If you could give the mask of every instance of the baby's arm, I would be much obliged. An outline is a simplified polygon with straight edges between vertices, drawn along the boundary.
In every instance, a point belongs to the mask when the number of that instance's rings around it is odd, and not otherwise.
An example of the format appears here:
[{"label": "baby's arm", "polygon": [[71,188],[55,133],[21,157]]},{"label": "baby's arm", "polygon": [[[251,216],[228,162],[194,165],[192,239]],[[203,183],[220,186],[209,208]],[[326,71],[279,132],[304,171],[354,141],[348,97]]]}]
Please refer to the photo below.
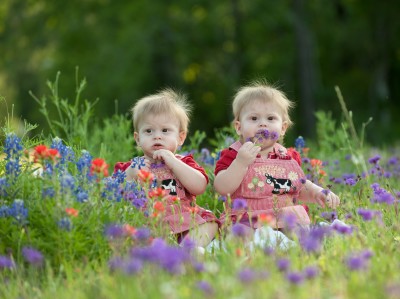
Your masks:
[{"label": "baby's arm", "polygon": [[321,207],[325,207],[326,205],[331,208],[335,209],[340,205],[340,200],[338,196],[329,190],[325,190],[321,187],[315,184],[308,180],[307,180],[300,192],[299,196],[299,200],[305,202],[313,202],[318,203]]},{"label": "baby's arm", "polygon": [[260,147],[255,145],[251,142],[245,142],[239,150],[237,156],[232,162],[230,166],[225,170],[221,170],[216,176],[214,182],[214,187],[217,192],[222,195],[225,195],[234,193],[241,183],[248,169],[248,166],[253,163],[261,149]]},{"label": "baby's arm", "polygon": [[159,160],[163,161],[166,165],[174,174],[188,192],[194,195],[198,195],[203,193],[207,186],[207,181],[204,175],[199,171],[193,168],[179,159],[170,151],[163,149],[154,152],[153,157],[154,160]]}]

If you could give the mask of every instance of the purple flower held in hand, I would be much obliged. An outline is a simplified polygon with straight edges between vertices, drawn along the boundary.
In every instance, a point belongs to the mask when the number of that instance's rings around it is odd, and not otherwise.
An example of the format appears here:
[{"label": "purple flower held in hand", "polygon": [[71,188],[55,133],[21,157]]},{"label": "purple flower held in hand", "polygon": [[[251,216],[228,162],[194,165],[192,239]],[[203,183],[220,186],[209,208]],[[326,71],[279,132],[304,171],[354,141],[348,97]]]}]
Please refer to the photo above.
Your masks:
[{"label": "purple flower held in hand", "polygon": [[271,140],[278,140],[279,138],[279,134],[276,132],[271,132],[270,136]]},{"label": "purple flower held in hand", "polygon": [[27,262],[35,266],[41,266],[43,263],[43,255],[37,250],[33,248],[29,247],[24,247],[22,250],[22,254]]}]

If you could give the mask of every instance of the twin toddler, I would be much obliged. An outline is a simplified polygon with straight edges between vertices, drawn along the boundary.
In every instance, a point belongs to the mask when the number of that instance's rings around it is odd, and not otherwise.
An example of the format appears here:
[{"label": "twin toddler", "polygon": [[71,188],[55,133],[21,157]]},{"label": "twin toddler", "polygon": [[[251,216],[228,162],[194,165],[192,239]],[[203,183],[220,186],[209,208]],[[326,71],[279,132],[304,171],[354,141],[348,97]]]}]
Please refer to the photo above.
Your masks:
[{"label": "twin toddler", "polygon": [[[179,242],[189,238],[200,247],[206,247],[214,238],[221,227],[239,228],[251,240],[266,241],[263,239],[279,236],[286,238],[283,233],[288,219],[300,226],[310,225],[310,219],[305,209],[299,202],[312,202],[335,209],[340,203],[338,195],[307,180],[301,168],[301,159],[298,152],[285,148],[281,143],[286,132],[292,124],[288,113],[294,104],[281,91],[267,84],[258,82],[240,88],[233,100],[234,127],[238,136],[237,141],[221,152],[220,159],[216,162],[214,187],[217,192],[230,200],[219,220],[212,212],[202,208],[196,204],[196,196],[204,192],[209,180],[205,170],[195,162],[192,155],[182,156],[175,152],[183,144],[187,136],[191,107],[184,96],[168,89],[141,99],[136,103],[132,110],[134,129],[134,138],[144,155],[125,163],[116,163],[114,171],[125,171],[127,181],[137,180],[142,170],[150,172],[155,176],[157,184],[169,193],[162,222],[168,226]],[[232,229],[225,231],[229,235]],[[180,204],[175,203],[177,197]]]}]

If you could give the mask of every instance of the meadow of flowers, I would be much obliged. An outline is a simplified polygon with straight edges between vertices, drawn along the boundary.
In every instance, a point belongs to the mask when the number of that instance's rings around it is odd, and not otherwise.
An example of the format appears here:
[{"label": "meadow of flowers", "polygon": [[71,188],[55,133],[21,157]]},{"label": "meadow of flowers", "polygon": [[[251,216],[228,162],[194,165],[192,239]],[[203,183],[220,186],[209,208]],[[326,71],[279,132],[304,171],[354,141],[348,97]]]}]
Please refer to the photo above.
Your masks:
[{"label": "meadow of flowers", "polygon": [[[2,127],[0,169],[0,298],[7,298],[302,298],[400,298],[400,224],[398,218],[400,163],[399,147],[380,149],[364,145],[349,119],[339,128],[327,113],[318,112],[318,142],[312,143],[300,137],[285,143],[301,152],[304,171],[309,179],[340,196],[342,205],[335,211],[307,204],[313,224],[343,220],[332,226],[315,226],[292,236],[296,245],[284,250],[270,244],[251,248],[243,245],[241,232],[234,230],[234,238],[224,241],[224,247],[200,254],[190,240],[178,246],[167,230],[158,224],[163,211],[163,190],[149,187],[149,177],[145,172],[141,178],[144,184],[126,183],[123,173],[111,174],[113,163],[135,155],[133,147],[120,156],[118,148],[133,141],[127,138],[104,145],[99,144],[115,137],[113,131],[119,131],[121,136],[130,136],[129,120],[106,121],[85,136],[98,136],[98,143],[90,138],[86,149],[80,137],[65,134],[59,139],[54,129],[49,137],[33,136],[28,124],[23,134],[16,134],[7,123]],[[230,200],[217,195],[212,188],[213,169],[220,150],[230,143],[235,137],[229,127],[217,130],[215,139],[209,141],[212,149],[199,146],[206,138],[204,133],[196,132],[181,152],[192,152],[195,157],[207,170],[211,183],[206,192],[196,202],[219,215]]]}]

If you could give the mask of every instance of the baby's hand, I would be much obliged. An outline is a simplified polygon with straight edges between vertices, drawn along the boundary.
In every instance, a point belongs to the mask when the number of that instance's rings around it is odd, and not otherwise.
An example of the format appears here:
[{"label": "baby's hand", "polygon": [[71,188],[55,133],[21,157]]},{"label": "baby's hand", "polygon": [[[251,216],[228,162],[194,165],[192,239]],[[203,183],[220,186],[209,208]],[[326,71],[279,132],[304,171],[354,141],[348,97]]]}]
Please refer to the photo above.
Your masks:
[{"label": "baby's hand", "polygon": [[329,192],[326,196],[325,200],[325,204],[329,207],[333,209],[336,209],[340,204],[340,200],[338,196],[332,192]]},{"label": "baby's hand", "polygon": [[157,160],[162,161],[168,166],[170,166],[170,162],[176,159],[175,154],[168,150],[164,149],[160,149],[153,152],[153,159],[157,161]]},{"label": "baby's hand", "polygon": [[246,167],[253,163],[255,160],[261,149],[261,147],[256,145],[249,141],[249,142],[244,143],[240,149],[239,150],[236,159],[237,161]]}]

